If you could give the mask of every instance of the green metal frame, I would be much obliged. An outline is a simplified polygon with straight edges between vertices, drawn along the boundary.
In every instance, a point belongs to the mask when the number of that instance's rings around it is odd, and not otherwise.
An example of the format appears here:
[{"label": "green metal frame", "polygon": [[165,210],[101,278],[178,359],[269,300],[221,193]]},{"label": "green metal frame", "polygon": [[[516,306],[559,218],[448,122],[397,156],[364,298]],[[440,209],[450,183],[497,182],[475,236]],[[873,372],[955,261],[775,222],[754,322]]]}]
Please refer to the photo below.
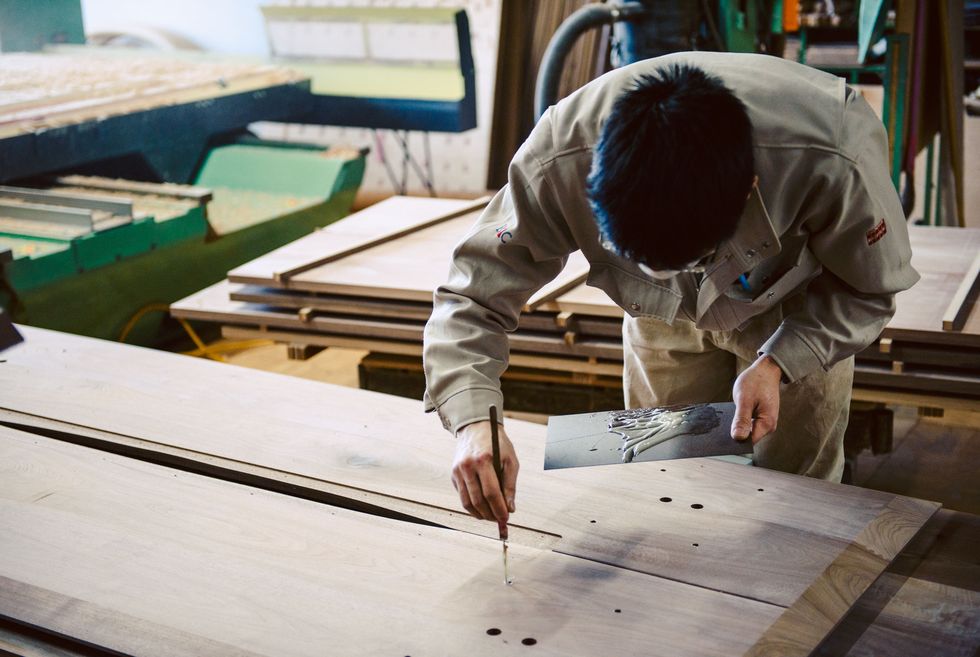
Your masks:
[{"label": "green metal frame", "polygon": [[[910,55],[909,36],[904,34],[894,34],[887,37],[886,59],[885,64],[844,66],[840,67],[828,66],[818,67],[823,71],[844,77],[852,84],[856,83],[861,73],[871,73],[877,75],[882,81],[884,96],[882,119],[889,137],[890,174],[896,189],[900,191],[903,154],[907,120],[906,113],[908,76]],[[806,28],[800,27],[800,46],[797,59],[801,64],[806,64],[806,52],[808,45]]]}]

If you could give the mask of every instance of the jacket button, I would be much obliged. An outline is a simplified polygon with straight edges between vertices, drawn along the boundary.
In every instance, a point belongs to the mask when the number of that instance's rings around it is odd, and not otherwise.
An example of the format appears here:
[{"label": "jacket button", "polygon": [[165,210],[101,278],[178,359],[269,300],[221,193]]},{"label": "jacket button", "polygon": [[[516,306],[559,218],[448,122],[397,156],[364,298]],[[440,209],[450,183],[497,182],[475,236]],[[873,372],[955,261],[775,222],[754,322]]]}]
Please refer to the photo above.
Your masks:
[{"label": "jacket button", "polygon": [[767,295],[767,298],[771,298],[775,296],[775,292],[770,291]]},{"label": "jacket button", "polygon": [[630,304],[630,309],[634,311],[640,311],[641,307],[638,303],[634,302]]},{"label": "jacket button", "polygon": [[750,258],[754,257],[756,253],[756,251],[752,249],[748,249],[745,253],[746,256]]},{"label": "jacket button", "polygon": [[770,242],[766,241],[765,240],[762,244],[763,249],[767,249],[771,246]]}]

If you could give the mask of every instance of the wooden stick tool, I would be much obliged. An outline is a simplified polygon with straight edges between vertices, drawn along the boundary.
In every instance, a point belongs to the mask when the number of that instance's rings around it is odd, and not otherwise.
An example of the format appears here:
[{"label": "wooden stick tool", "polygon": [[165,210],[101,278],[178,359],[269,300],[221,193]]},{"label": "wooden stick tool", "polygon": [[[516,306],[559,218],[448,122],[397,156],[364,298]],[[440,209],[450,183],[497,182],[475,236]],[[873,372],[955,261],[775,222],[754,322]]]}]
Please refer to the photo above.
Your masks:
[{"label": "wooden stick tool", "polygon": [[[490,405],[489,411],[491,426],[492,452],[493,465],[502,495],[504,494],[503,483],[503,470],[500,456],[497,414],[497,409],[495,405]],[[506,523],[498,522],[499,537],[502,543],[503,555],[504,580],[507,585],[513,584],[509,577],[508,570],[508,533]],[[506,505],[506,496],[504,496]]]}]

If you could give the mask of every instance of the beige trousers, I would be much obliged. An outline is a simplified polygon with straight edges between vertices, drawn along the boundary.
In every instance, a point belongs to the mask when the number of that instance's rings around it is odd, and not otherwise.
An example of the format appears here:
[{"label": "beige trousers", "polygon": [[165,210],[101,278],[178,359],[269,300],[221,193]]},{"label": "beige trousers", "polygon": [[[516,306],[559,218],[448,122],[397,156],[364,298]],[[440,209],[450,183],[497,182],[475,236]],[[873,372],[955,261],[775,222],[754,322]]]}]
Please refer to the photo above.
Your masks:
[{"label": "beige trousers", "polygon": [[[627,315],[623,326],[624,349],[624,392],[627,408],[660,406],[676,404],[732,401],[732,385],[737,375],[756,360],[758,350],[780,323],[788,303],[750,321],[742,331],[700,331],[689,321],[678,317],[672,325],[650,317],[632,318]],[[843,439],[847,424],[853,378],[854,361],[852,356],[826,371],[821,370],[790,384],[781,385],[778,429],[754,447],[754,464],[771,469],[840,482],[844,464]]]}]

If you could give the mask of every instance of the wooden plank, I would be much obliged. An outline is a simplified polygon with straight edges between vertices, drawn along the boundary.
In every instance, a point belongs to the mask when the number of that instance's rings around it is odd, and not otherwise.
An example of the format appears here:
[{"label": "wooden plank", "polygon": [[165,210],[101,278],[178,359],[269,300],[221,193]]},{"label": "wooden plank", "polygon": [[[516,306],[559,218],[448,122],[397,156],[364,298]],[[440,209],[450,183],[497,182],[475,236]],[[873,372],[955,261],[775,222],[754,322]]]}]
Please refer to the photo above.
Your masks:
[{"label": "wooden plank", "polygon": [[962,329],[980,291],[980,249],[978,249],[971,266],[961,282],[949,303],[942,319],[942,327],[944,331],[958,331]]},{"label": "wooden plank", "polygon": [[848,545],[815,581],[766,632],[763,637],[746,655],[808,655],[849,611],[853,603],[858,599],[921,528],[923,514],[931,515],[932,503],[908,498],[895,498],[873,521],[868,524],[854,542]]},{"label": "wooden plank", "polygon": [[420,321],[427,321],[432,311],[431,303],[417,302],[399,302],[366,298],[335,295],[322,295],[289,290],[280,290],[254,286],[230,284],[227,288],[230,300],[282,308],[311,308],[315,311],[339,315],[351,315],[377,317],[395,317]]},{"label": "wooden plank", "polygon": [[483,198],[476,201],[449,199],[404,197],[396,196],[380,202],[245,264],[229,272],[229,279],[234,282],[259,284],[275,287],[285,287],[287,280],[296,274],[373,247],[385,242],[463,215],[476,213],[486,205],[487,199]]},{"label": "wooden plank", "polygon": [[[354,296],[330,295],[246,285],[231,284],[227,287],[230,300],[281,308],[301,309],[310,308],[315,311],[333,315],[381,317],[427,321],[432,312],[431,302],[403,302]],[[621,322],[605,318],[575,317],[574,324],[582,333],[597,337],[621,338]],[[523,313],[520,318],[519,328],[535,331],[563,332],[565,328],[559,324],[555,313],[539,312]]]},{"label": "wooden plank", "polygon": [[[955,339],[952,334],[943,332],[943,320],[963,280],[970,270],[980,249],[980,229],[910,226],[910,237],[913,248],[912,264],[921,275],[921,280],[911,289],[898,294],[896,300],[896,312],[883,333],[886,337],[900,337],[908,339],[927,336],[930,341],[945,341]],[[971,336],[958,336],[970,340],[969,344],[980,345],[980,334]]]},{"label": "wooden plank", "polygon": [[[419,413],[418,402],[286,377],[26,327],[26,342],[5,352],[0,378],[5,394],[0,406],[12,411],[179,449],[188,460],[222,459],[263,469],[284,482],[303,477],[355,489],[380,502],[393,497],[443,513],[442,525],[495,537],[496,526],[461,515],[449,478],[453,442],[444,440],[436,418]],[[560,552],[784,606],[792,605],[897,497],[706,459],[543,473],[544,427],[511,421],[507,427],[524,465],[513,526],[560,538],[554,547]],[[873,535],[864,547],[883,557],[893,548]],[[52,403],[51,390],[56,387],[67,392]],[[923,523],[936,505],[921,509]]]},{"label": "wooden plank", "polygon": [[[365,350],[378,353],[412,356],[422,356],[422,343],[415,341],[401,341],[380,339],[354,338],[342,336],[308,332],[292,332],[234,326],[222,326],[222,334],[224,338],[236,340],[257,339],[265,339],[283,343],[299,341],[315,345]],[[622,377],[622,363],[597,360],[593,358],[586,359],[511,352],[509,360],[510,365],[555,371]]]},{"label": "wooden plank", "polygon": [[976,547],[980,541],[980,516],[952,511],[942,510],[933,517],[879,579],[868,589],[836,629],[827,638],[816,653],[821,657],[874,655],[884,657],[930,657],[934,655],[973,657],[980,648],[980,567],[976,560]]},{"label": "wooden plank", "polygon": [[[172,304],[170,309],[173,316],[185,319],[208,321],[230,324],[298,330],[317,333],[353,336],[377,340],[392,340],[422,343],[424,324],[420,322],[308,314],[304,316],[267,307],[229,300],[229,282],[223,281]],[[569,345],[557,331],[552,335],[531,333],[523,330],[508,334],[512,350],[543,354],[595,357],[622,361],[622,345],[620,340],[582,338]]]},{"label": "wooden plank", "polygon": [[546,303],[580,285],[585,281],[590,269],[589,263],[580,251],[575,251],[569,258],[563,270],[559,276],[534,293],[525,305],[523,311],[527,313],[537,310],[542,304]]},{"label": "wooden plank", "polygon": [[111,650],[139,655],[313,655],[526,654],[528,638],[543,655],[592,655],[611,650],[625,654],[726,655],[743,653],[782,611],[779,607],[516,544],[509,550],[515,585],[503,585],[498,541],[443,529],[382,519],[178,471],[0,428],[0,516],[4,527],[0,614]]}]

